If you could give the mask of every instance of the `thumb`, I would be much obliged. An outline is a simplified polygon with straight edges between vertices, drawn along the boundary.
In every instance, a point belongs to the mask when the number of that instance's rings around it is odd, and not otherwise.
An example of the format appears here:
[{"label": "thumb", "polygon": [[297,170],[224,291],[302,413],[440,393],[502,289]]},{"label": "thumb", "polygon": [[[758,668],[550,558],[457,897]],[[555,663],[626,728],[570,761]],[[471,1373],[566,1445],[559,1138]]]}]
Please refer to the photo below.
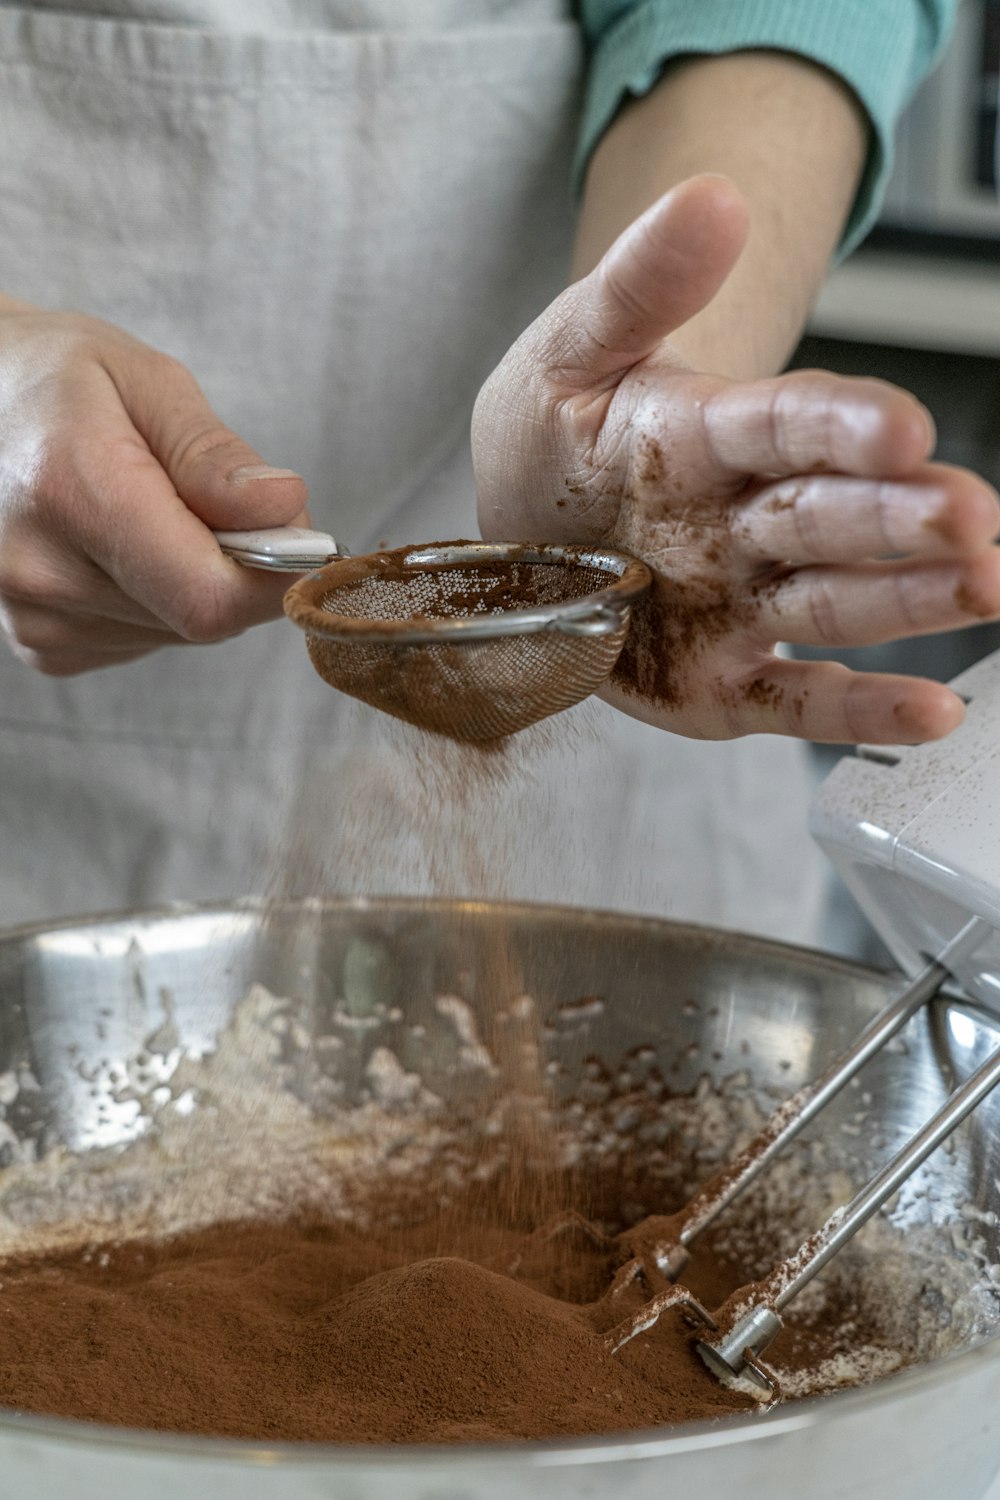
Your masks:
[{"label": "thumb", "polygon": [[658,200],[622,233],[590,274],[568,289],[549,310],[554,320],[543,356],[552,376],[575,388],[603,383],[653,352],[662,339],[680,327],[710,302],[733,268],[745,244],[748,231],[747,206],[735,185],[725,177],[707,174],[686,180]]},{"label": "thumb", "polygon": [[131,381],[127,403],[130,416],[187,508],[210,528],[240,530],[309,522],[304,512],[309,494],[304,479],[292,470],[268,466],[257,452],[221,422],[191,373],[171,360],[158,358],[141,382]]}]

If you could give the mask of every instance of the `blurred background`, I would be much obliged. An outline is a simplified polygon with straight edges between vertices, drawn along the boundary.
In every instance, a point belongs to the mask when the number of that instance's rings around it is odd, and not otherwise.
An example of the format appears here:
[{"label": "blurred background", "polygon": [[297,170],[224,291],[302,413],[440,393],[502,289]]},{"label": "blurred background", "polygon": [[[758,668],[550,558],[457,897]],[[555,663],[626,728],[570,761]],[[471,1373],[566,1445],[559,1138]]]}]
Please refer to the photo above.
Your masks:
[{"label": "blurred background", "polygon": [[[842,373],[879,376],[913,391],[933,413],[939,430],[937,457],[972,468],[1000,489],[1000,222],[998,102],[1000,95],[1000,0],[964,0],[948,53],[915,98],[899,128],[894,172],[880,221],[864,245],[828,278],[792,367],[826,367]],[[845,652],[801,651],[801,655],[834,656],[862,669],[908,671],[947,680],[1000,645],[1000,624],[893,645]],[[825,943],[831,949],[878,962],[891,961],[845,890],[832,877]],[[817,780],[846,752],[837,747],[815,747]]]}]

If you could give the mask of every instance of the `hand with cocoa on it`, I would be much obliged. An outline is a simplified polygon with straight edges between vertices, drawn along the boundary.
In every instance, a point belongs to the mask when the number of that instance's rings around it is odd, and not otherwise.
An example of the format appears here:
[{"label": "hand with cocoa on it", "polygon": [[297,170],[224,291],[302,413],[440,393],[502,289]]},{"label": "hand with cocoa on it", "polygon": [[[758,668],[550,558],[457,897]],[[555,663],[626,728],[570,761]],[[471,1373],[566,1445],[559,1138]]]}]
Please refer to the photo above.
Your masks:
[{"label": "hand with cocoa on it", "polygon": [[944,736],[962,720],[963,704],[947,686],[915,677],[854,672],[835,662],[795,661],[776,654],[777,643],[849,647],[934,632],[1000,616],[1000,504],[993,489],[968,471],[929,461],[935,438],[930,416],[912,395],[883,382],[810,370],[748,380],[694,370],[671,337],[712,302],[739,258],[747,236],[747,213],[739,192],[722,177],[702,175],[668,192],[621,235],[592,272],[565,290],[519,339],[481,390],[472,426],[481,526],[485,537],[612,543],[650,563],[654,590],[635,612],[629,641],[605,697],[624,712],[680,734],[708,739],[770,731],[830,742],[914,742]]}]

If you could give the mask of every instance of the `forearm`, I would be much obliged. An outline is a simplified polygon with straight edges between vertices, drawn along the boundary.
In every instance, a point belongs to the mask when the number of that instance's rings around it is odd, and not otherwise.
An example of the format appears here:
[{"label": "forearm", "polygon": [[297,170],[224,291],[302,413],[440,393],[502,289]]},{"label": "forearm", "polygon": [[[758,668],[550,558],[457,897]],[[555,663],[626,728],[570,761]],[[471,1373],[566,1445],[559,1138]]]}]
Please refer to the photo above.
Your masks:
[{"label": "forearm", "polygon": [[739,186],[750,208],[750,233],[746,248],[729,280],[709,306],[670,338],[672,344],[694,367],[744,378],[779,371],[797,342],[853,201],[867,143],[867,118],[851,91],[822,67],[787,53],[753,51],[683,60],[672,65],[650,94],[624,108],[598,147],[589,167],[577,239],[574,276],[588,272],[624,227],[675,183],[703,171],[724,173]]}]

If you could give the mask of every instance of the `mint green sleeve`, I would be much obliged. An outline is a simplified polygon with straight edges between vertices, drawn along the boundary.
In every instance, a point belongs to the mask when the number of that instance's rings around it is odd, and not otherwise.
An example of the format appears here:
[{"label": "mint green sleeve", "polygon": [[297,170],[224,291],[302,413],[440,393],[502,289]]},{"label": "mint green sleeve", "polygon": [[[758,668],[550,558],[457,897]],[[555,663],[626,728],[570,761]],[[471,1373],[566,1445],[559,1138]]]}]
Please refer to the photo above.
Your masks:
[{"label": "mint green sleeve", "polygon": [[580,0],[580,18],[590,46],[590,67],[576,166],[576,181],[579,186],[591,153],[625,97],[643,95],[654,85],[666,61],[688,54],[719,54],[755,48],[786,50],[819,62],[850,85],[867,112],[871,127],[867,162],[840,248],[840,256],[849,253],[865,235],[876,217],[891,167],[893,128],[904,105],[944,48],[960,0]]}]

